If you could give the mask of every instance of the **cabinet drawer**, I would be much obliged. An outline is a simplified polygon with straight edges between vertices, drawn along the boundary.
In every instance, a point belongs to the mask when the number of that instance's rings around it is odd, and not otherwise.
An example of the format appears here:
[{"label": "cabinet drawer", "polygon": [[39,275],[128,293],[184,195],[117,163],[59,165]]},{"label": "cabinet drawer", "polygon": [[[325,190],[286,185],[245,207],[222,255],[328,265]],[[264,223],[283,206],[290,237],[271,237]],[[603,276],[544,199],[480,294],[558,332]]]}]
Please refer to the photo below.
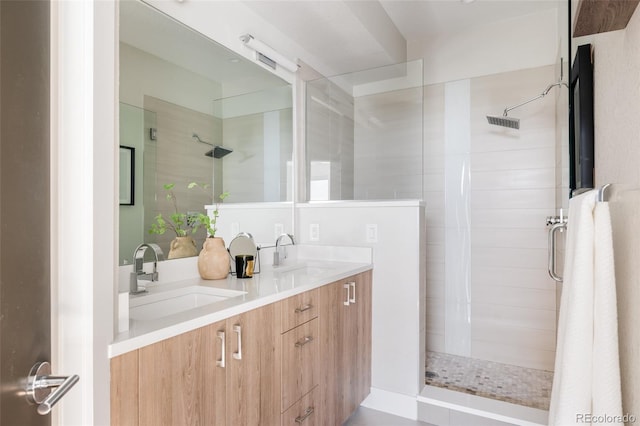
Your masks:
[{"label": "cabinet drawer", "polygon": [[282,411],[286,410],[318,384],[319,378],[319,346],[318,319],[316,318],[282,335],[281,343],[282,363]]},{"label": "cabinet drawer", "polygon": [[284,333],[318,316],[318,289],[314,289],[286,299],[282,301],[282,315],[282,327],[281,332]]},{"label": "cabinet drawer", "polygon": [[320,408],[318,405],[319,400],[318,393],[318,387],[315,388],[282,414],[282,426],[320,426],[319,416],[320,414]]}]

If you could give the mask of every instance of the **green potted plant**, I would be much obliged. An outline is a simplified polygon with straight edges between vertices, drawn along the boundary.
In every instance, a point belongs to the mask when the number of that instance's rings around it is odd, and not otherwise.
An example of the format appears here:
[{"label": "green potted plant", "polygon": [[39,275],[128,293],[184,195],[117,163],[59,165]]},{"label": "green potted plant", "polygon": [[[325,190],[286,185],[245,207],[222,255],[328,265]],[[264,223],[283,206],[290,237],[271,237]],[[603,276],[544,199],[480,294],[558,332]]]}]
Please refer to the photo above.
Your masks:
[{"label": "green potted plant", "polygon": [[[198,223],[207,230],[208,235],[203,244],[203,248],[198,257],[198,268],[201,278],[210,280],[226,278],[229,272],[229,257],[226,249],[224,240],[220,237],[216,237],[217,227],[217,222],[219,215],[219,205],[229,196],[229,192],[224,192],[218,196],[219,200],[216,204],[211,217],[209,215],[200,213],[197,218]],[[209,185],[192,182],[188,188],[199,188],[206,191]]]},{"label": "green potted plant", "polygon": [[158,214],[155,218],[155,223],[152,223],[149,232],[150,234],[163,235],[169,230],[174,232],[176,236],[172,241],[170,245],[170,250],[168,255],[168,259],[196,256],[198,253],[195,241],[193,240],[192,235],[196,233],[200,225],[199,221],[189,217],[186,213],[181,213],[178,208],[176,196],[173,191],[175,184],[169,183],[162,186],[167,193],[165,198],[173,205],[173,212],[166,220],[162,213]]},{"label": "green potted plant", "polygon": [[[203,226],[206,230],[209,238],[214,238],[217,231],[217,227],[216,226],[219,215],[219,206],[222,201],[229,196],[229,192],[225,191],[218,197],[220,201],[216,202],[215,207],[213,211],[213,217],[211,217],[206,214],[201,213],[197,215],[197,221],[199,225]],[[188,186],[188,189],[199,188],[205,191],[209,188],[209,184],[201,184],[195,182],[191,182]]]}]

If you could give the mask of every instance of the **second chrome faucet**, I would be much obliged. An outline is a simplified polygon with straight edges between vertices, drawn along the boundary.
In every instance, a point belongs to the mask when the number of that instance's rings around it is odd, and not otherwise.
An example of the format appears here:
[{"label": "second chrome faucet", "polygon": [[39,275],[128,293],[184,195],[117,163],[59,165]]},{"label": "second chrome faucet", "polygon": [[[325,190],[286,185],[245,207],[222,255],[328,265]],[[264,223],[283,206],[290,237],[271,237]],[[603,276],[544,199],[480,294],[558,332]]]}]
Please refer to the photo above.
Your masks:
[{"label": "second chrome faucet", "polygon": [[[162,249],[157,244],[151,243],[142,243],[134,250],[133,260],[134,270],[130,275],[130,294],[137,294],[146,292],[146,289],[139,287],[138,280],[157,281],[159,276],[157,270],[157,263],[164,260],[164,255]],[[144,255],[147,248],[151,249],[154,255],[153,271],[150,273],[145,273],[143,269],[144,263]]]},{"label": "second chrome faucet", "polygon": [[295,241],[292,234],[283,233],[276,239],[274,255],[273,256],[273,266],[279,266],[282,260],[286,259],[286,250],[283,254],[280,250],[282,241],[285,238],[289,238],[291,242],[291,245],[295,245]]}]

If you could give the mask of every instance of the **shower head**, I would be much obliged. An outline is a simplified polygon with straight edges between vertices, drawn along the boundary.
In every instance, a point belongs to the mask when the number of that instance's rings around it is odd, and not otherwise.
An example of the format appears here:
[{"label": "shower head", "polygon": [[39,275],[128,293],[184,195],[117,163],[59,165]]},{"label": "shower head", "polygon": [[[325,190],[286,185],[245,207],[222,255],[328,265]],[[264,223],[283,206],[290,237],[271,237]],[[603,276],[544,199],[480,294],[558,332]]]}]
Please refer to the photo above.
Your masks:
[{"label": "shower head", "polygon": [[486,116],[489,124],[515,129],[519,129],[519,119],[511,117],[505,116]]},{"label": "shower head", "polygon": [[204,144],[210,145],[214,148],[205,153],[205,155],[213,158],[221,158],[234,151],[232,149],[221,147],[223,146],[217,146],[210,143],[202,140],[196,133],[193,133],[192,136],[197,142]]},{"label": "shower head", "polygon": [[233,152],[233,150],[219,146],[215,146],[213,149],[205,153],[205,155],[214,158],[222,158],[227,155]]},{"label": "shower head", "polygon": [[560,87],[564,86],[568,88],[569,86],[564,81],[559,81],[559,82],[551,84],[539,95],[531,99],[525,101],[517,105],[505,108],[504,111],[503,116],[486,116],[489,124],[501,126],[515,129],[519,129],[519,119],[510,117],[507,116],[508,112],[512,110],[544,97],[548,94],[553,87]]}]

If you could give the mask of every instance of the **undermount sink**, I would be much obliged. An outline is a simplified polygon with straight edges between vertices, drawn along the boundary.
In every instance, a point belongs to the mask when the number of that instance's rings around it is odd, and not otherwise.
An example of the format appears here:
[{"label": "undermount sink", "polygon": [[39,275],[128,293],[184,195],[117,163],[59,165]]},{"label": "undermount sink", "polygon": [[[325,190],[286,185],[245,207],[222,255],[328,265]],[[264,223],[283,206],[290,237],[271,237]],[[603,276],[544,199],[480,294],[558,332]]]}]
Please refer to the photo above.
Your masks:
[{"label": "undermount sink", "polygon": [[312,276],[324,274],[333,268],[312,265],[304,264],[294,264],[294,265],[274,267],[274,273],[283,273],[294,272],[300,274]]},{"label": "undermount sink", "polygon": [[146,294],[130,298],[129,317],[134,320],[146,321],[160,318],[219,302],[246,294],[247,292],[199,286],[191,286],[172,290]]}]

